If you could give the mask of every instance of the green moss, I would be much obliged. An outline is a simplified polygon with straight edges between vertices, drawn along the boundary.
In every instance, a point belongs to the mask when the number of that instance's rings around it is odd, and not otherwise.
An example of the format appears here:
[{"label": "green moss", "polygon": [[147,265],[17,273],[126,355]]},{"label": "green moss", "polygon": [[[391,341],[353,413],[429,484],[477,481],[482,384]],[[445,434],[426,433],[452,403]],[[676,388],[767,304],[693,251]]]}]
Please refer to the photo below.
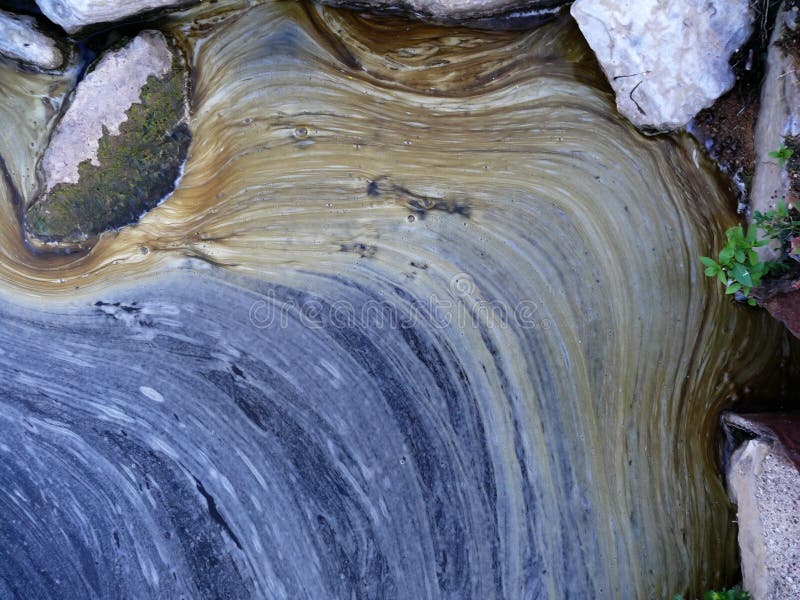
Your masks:
[{"label": "green moss", "polygon": [[127,119],[120,127],[120,134],[112,137],[106,130],[100,141],[97,157],[100,166],[93,165],[89,159],[78,166],[79,180],[76,184],[58,183],[45,197],[30,208],[26,217],[28,230],[35,236],[46,241],[77,242],[107,230],[136,222],[143,213],[151,209],[172,190],[187,152],[190,139],[188,127],[181,121],[184,111],[184,75],[177,57],[169,74],[161,78],[150,77],[140,93],[141,103],[135,103],[127,111]]}]

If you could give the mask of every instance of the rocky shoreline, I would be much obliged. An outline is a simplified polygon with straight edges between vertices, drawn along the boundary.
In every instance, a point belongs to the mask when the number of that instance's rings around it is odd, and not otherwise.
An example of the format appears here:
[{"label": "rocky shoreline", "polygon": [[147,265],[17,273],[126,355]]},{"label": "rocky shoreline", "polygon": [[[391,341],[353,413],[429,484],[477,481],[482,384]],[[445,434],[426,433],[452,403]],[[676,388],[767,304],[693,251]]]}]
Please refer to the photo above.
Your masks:
[{"label": "rocky shoreline", "polygon": [[[294,369],[313,357],[314,416],[337,402],[337,424],[349,436],[351,388],[383,398],[399,429],[387,428],[392,453],[419,466],[419,478],[437,481],[411,500],[424,506],[437,551],[421,561],[440,570],[414,581],[416,598],[445,583],[462,595],[600,587],[665,596],[662,580],[698,588],[698,577],[731,572],[730,525],[706,456],[697,458],[715,431],[718,404],[744,394],[774,359],[788,372],[791,345],[778,324],[709,291],[697,260],[698,240],[717,240],[735,213],[726,211],[691,140],[660,134],[690,129],[741,183],[740,209],[745,219],[797,198],[799,167],[796,65],[797,2],[786,2],[766,27],[757,3],[658,2],[512,2],[467,0],[382,2],[377,9],[441,23],[486,26],[488,33],[398,28],[397,22],[329,16],[326,9],[243,2],[228,29],[225,13],[191,16],[183,31],[195,43],[193,56],[156,16],[202,2],[93,2],[41,1],[38,17],[0,13],[0,34],[3,60],[46,81],[72,68],[78,74],[70,95],[58,107],[38,166],[39,192],[17,203],[18,226],[52,273],[65,264],[59,285],[78,291],[86,274],[111,266],[121,270],[172,252],[190,265],[217,265],[281,279],[280,285],[204,280],[182,272],[173,282],[148,288],[136,301],[96,294],[73,314],[75,330],[22,310],[25,363],[53,330],[70,339],[71,354],[58,355],[58,377],[96,363],[110,382],[117,366],[80,340],[110,337],[133,355],[145,344],[143,365],[167,369],[126,391],[156,404],[158,420],[133,410],[143,425],[130,428],[144,448],[166,420],[180,430],[177,453],[160,446],[141,460],[142,481],[176,482],[184,497],[205,502],[206,523],[173,506],[184,531],[147,556],[197,557],[180,549],[186,531],[203,531],[212,558],[225,564],[226,581],[209,578],[201,565],[157,566],[130,578],[153,592],[166,579],[177,593],[274,591],[289,581],[295,594],[306,593],[303,567],[279,577],[248,562],[271,533],[245,515],[223,479],[205,476],[214,463],[183,425],[195,416],[213,420],[221,404],[237,430],[223,432],[255,458],[244,466],[222,461],[240,489],[262,494],[249,473],[273,473],[275,482],[317,471],[298,452],[283,471],[240,433],[254,427],[260,442],[286,448],[281,408],[265,414],[272,393],[306,420]],[[481,324],[480,367],[461,333],[414,329],[401,335],[362,323],[360,336],[325,320],[325,356],[308,330],[308,301],[389,298],[409,310],[430,280],[434,294],[444,291],[471,307],[505,294],[517,300],[542,296],[535,328],[507,334]],[[550,123],[551,114],[565,106],[572,121],[613,109],[598,69],[578,80],[546,39],[493,37],[495,27],[569,16],[575,19],[595,55],[628,122],[599,120],[597,138],[613,150],[611,163],[575,123]],[[480,446],[484,426],[500,441],[508,433],[522,475],[503,471],[497,509],[486,510],[487,493],[469,467],[461,523],[440,507],[455,476],[436,470],[505,449]],[[313,590],[352,592],[364,572],[376,597],[393,597],[403,560],[360,563],[325,545],[323,554],[356,567],[344,577],[320,564]],[[793,269],[753,290],[752,297],[800,338],[800,274]],[[302,535],[324,529],[363,548],[346,524],[353,514],[325,494],[325,477],[301,494],[284,496],[299,505],[311,497],[333,512]],[[512,562],[496,580],[471,577],[459,548],[468,547],[487,573],[499,561],[458,531],[474,518],[497,537],[491,552]],[[602,547],[588,532],[611,524],[631,540],[646,540],[651,553],[638,558],[662,579],[651,586],[628,558],[629,546]],[[259,342],[259,316],[274,292],[299,304],[290,331],[268,329]],[[43,424],[95,405],[77,389],[44,382],[51,405]],[[185,197],[159,222],[148,213],[172,192],[193,143],[198,161]],[[434,466],[419,436],[435,439],[444,429],[404,431],[432,416],[462,435],[436,447]],[[658,502],[615,494],[635,479],[643,485],[662,476],[669,481]],[[574,443],[547,468],[527,436],[541,424],[542,448]],[[107,28],[119,28],[88,67],[78,47]],[[371,533],[382,518],[363,502],[364,539],[384,550],[397,546]],[[147,502],[128,490],[122,495],[156,537],[170,522],[149,523]],[[91,437],[107,418],[99,408],[94,429],[71,423],[87,453],[104,444]],[[685,547],[720,553],[714,567],[688,565]],[[566,565],[552,566],[538,548],[562,542]],[[536,524],[553,519],[572,524],[556,542]],[[608,382],[616,369],[636,374],[625,393]],[[114,398],[114,427],[127,428],[126,399]],[[250,307],[245,346],[227,342]],[[522,533],[502,531],[495,518],[511,510]],[[615,566],[606,580],[591,575],[607,552]],[[127,451],[97,451],[112,463],[131,450],[115,430],[113,440]],[[543,102],[538,89],[551,84],[559,95],[558,108]],[[518,122],[494,122],[477,97]],[[660,211],[651,214],[632,190],[650,192]],[[97,502],[105,526],[114,527],[113,503]],[[557,74],[537,73],[531,64],[560,61]],[[409,132],[391,128],[423,106]],[[699,513],[717,528],[693,536]],[[127,245],[93,254],[117,234]],[[113,468],[114,481],[127,490],[126,468]],[[179,415],[168,411],[170,392],[181,396]],[[401,360],[374,366],[394,346]],[[377,59],[357,32],[371,30]],[[88,387],[100,397],[104,380],[88,378]],[[325,388],[341,372],[349,388]],[[414,402],[442,394],[442,403],[424,407]],[[30,386],[31,378],[14,380],[15,395]],[[525,565],[514,566],[517,547],[528,552]],[[296,89],[323,90],[319,98],[296,94]],[[609,441],[609,431],[626,440],[624,449]],[[359,407],[371,422],[377,403]],[[406,390],[401,404],[387,380]],[[426,523],[414,523],[418,536],[429,536]],[[363,348],[376,340],[382,349],[365,355]],[[239,103],[230,111],[219,89]],[[63,252],[85,250],[73,264]],[[433,155],[425,170],[413,161]],[[707,352],[722,345],[732,356]],[[9,375],[14,361],[0,354]],[[22,406],[29,420],[40,410]],[[118,585],[102,576],[103,590]],[[709,196],[686,199],[696,189]],[[120,536],[134,544],[136,531]],[[531,61],[515,59],[530,49]]]}]

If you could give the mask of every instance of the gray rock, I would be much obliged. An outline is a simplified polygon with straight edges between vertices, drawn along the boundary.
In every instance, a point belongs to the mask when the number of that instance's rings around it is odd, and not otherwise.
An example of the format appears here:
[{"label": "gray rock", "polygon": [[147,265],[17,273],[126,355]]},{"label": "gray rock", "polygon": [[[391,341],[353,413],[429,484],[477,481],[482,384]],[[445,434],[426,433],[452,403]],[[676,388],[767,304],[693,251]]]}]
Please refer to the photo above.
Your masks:
[{"label": "gray rock", "polygon": [[[759,112],[755,132],[755,147],[756,159],[750,199],[750,211],[749,216],[751,220],[755,211],[765,212],[775,208],[777,202],[785,198],[790,185],[786,171],[782,168],[777,159],[769,157],[770,152],[779,149],[784,142],[785,136],[800,136],[800,87],[793,57],[789,55],[777,43],[787,28],[796,29],[798,15],[796,11],[786,10],[782,8],[777,17],[767,57],[767,66],[762,86]],[[761,255],[771,258],[769,249],[765,248]]]},{"label": "gray rock", "polygon": [[64,58],[55,41],[37,29],[35,18],[17,15],[0,10],[0,54],[7,57],[44,70],[55,70],[63,64]]},{"label": "gray rock", "polygon": [[65,112],[57,125],[41,162],[44,195],[27,211],[27,226],[34,237],[47,241],[80,242],[107,229],[131,223],[172,190],[187,149],[189,136],[186,124],[185,72],[178,51],[172,48],[161,32],[144,31],[122,48],[105,54],[79,84]]},{"label": "gray rock", "polygon": [[732,87],[735,80],[728,63],[730,57],[750,36],[753,19],[748,0],[711,0],[700,3],[688,0],[576,0],[570,9],[586,39],[594,51],[615,92],[619,112],[640,128],[659,131],[668,131],[684,126],[696,113],[712,104],[721,95]]},{"label": "gray rock", "polygon": [[521,15],[546,17],[556,14],[561,7],[569,3],[569,0],[321,0],[326,4],[383,12],[394,12],[414,15],[435,21],[473,20],[515,11]]},{"label": "gray rock", "polygon": [[800,598],[800,473],[793,463],[774,448],[771,442],[763,440],[749,440],[733,454],[728,472],[728,484],[732,500],[737,504],[737,516],[744,588],[750,592],[753,600],[776,600],[786,598]]},{"label": "gray rock", "polygon": [[726,438],[726,475],[730,498],[737,506],[738,533],[744,587],[751,593],[753,600],[781,600],[800,597],[800,419],[796,413],[767,413],[743,414],[725,413],[721,419]]},{"label": "gray rock", "polygon": [[195,3],[200,0],[41,0],[36,0],[40,9],[50,20],[59,25],[69,33],[75,33],[88,26],[96,24],[120,21],[147,11],[183,6]]}]

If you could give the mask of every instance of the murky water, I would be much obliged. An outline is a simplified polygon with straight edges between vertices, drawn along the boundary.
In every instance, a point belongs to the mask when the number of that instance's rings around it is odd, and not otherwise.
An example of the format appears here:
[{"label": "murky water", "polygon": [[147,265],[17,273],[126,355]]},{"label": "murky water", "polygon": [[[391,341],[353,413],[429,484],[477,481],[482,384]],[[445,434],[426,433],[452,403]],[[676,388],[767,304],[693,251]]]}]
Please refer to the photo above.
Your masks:
[{"label": "murky water", "polygon": [[[367,17],[295,2],[227,3],[174,15],[158,24],[180,35],[194,61],[193,143],[180,188],[136,226],[103,237],[88,254],[48,257],[27,251],[15,216],[35,192],[34,166],[67,79],[0,68],[0,117],[13,134],[0,139],[0,152],[16,191],[0,184],[0,240],[5,352],[0,357],[6,387],[0,440],[9,450],[4,474],[2,548],[27,539],[29,558],[0,568],[3,581],[25,576],[47,589],[47,575],[83,597],[130,589],[195,596],[427,598],[666,597],[689,586],[729,582],[736,572],[735,527],[713,459],[717,411],[733,398],[781,384],[776,369],[792,362],[785,332],[762,314],[732,306],[704,276],[696,257],[718,247],[733,211],[697,146],[685,137],[644,138],[615,115],[610,91],[568,20],[524,32],[478,31]],[[47,523],[68,541],[64,551],[22,524]]]}]

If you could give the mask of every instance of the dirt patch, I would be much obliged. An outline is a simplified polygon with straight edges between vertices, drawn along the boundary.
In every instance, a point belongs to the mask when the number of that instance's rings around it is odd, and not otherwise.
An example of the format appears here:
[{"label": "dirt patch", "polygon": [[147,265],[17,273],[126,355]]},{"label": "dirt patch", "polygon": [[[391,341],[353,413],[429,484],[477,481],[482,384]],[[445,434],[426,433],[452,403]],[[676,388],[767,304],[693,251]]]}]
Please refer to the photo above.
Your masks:
[{"label": "dirt patch", "polygon": [[737,188],[740,203],[747,203],[755,164],[755,154],[754,131],[760,104],[760,88],[764,72],[766,53],[772,29],[780,2],[775,0],[753,0],[750,5],[756,19],[754,31],[747,43],[732,56],[730,63],[737,80],[732,90],[719,98],[716,103],[696,116],[692,126],[693,133],[705,146],[722,171],[732,179]]},{"label": "dirt patch", "polygon": [[734,181],[739,192],[739,202],[746,202],[754,170],[755,160],[754,129],[759,107],[759,88],[746,83],[741,85],[737,82],[736,87],[722,97],[711,107],[702,111],[696,116],[694,124],[694,133],[704,143],[712,158],[716,160],[722,171]]}]

